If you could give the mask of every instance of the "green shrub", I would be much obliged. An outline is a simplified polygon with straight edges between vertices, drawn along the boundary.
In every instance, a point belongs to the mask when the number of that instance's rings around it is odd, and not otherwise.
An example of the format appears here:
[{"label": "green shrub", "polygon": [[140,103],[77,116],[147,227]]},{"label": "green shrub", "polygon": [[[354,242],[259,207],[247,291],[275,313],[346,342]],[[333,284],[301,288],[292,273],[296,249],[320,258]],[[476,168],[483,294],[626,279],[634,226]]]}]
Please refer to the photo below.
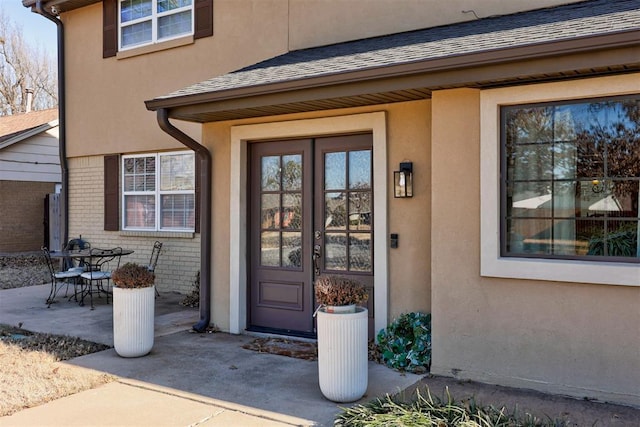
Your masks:
[{"label": "green shrub", "polygon": [[431,361],[431,314],[413,312],[402,315],[384,330],[380,331],[377,337],[379,350],[383,364],[394,369],[416,373],[424,373],[428,371]]}]

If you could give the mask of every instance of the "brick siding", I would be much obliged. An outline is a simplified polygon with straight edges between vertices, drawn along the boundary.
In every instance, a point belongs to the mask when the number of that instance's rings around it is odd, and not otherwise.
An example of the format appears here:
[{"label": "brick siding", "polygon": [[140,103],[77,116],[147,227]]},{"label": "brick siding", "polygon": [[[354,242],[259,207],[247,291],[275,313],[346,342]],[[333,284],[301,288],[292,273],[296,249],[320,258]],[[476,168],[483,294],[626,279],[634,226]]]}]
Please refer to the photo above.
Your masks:
[{"label": "brick siding", "polygon": [[148,264],[153,245],[156,240],[164,242],[156,270],[156,285],[159,291],[164,292],[170,291],[187,294],[193,290],[193,284],[200,265],[200,234],[191,233],[104,231],[104,165],[102,156],[75,158],[69,160],[69,238],[81,236],[94,247],[105,248],[119,247],[135,250],[134,254],[122,258],[121,263],[132,262]]},{"label": "brick siding", "polygon": [[55,191],[55,184],[48,182],[8,181],[0,181],[0,252],[15,252],[38,251],[45,242],[44,219],[44,208],[46,195]]}]

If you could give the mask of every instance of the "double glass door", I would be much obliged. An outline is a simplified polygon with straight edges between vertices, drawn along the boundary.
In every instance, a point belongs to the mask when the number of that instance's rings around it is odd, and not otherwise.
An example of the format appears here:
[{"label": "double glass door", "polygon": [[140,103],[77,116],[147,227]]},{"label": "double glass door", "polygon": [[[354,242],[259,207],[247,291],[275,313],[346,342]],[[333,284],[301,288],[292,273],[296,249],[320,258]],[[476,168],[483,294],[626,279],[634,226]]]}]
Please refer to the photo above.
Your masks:
[{"label": "double glass door", "polygon": [[284,141],[250,143],[250,182],[249,243],[250,253],[248,325],[251,330],[283,333],[288,335],[315,336],[313,313],[316,307],[313,294],[313,282],[318,275],[333,274],[355,278],[365,283],[370,293],[370,317],[374,311],[371,306],[373,299],[373,201],[372,134],[360,134]]}]

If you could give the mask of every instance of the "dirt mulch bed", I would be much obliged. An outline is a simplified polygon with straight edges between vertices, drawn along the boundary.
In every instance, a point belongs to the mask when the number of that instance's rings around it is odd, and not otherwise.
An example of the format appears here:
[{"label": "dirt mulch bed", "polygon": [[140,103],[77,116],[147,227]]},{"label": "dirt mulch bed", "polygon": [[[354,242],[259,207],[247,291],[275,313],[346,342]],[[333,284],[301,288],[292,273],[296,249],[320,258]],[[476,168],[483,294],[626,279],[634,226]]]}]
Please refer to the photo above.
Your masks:
[{"label": "dirt mulch bed", "polygon": [[263,353],[275,354],[312,361],[317,359],[317,344],[312,342],[307,342],[282,338],[257,338],[247,344],[243,345],[243,348]]}]

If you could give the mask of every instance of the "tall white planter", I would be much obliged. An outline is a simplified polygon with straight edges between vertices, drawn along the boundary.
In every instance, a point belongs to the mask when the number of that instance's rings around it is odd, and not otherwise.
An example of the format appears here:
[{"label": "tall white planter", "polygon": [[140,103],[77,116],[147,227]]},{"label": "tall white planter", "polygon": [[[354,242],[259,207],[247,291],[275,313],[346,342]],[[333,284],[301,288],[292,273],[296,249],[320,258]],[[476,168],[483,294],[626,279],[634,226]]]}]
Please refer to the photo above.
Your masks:
[{"label": "tall white planter", "polygon": [[322,307],[317,314],[318,365],[319,375],[319,383],[321,391],[327,399],[337,402],[352,402],[358,400],[365,394],[368,384],[368,310],[363,307],[356,307],[356,313],[327,313]]},{"label": "tall white planter", "polygon": [[117,354],[123,357],[138,357],[146,355],[151,351],[154,341],[154,321],[155,301],[154,286],[143,288],[119,288],[113,285],[113,319],[114,347]]}]

